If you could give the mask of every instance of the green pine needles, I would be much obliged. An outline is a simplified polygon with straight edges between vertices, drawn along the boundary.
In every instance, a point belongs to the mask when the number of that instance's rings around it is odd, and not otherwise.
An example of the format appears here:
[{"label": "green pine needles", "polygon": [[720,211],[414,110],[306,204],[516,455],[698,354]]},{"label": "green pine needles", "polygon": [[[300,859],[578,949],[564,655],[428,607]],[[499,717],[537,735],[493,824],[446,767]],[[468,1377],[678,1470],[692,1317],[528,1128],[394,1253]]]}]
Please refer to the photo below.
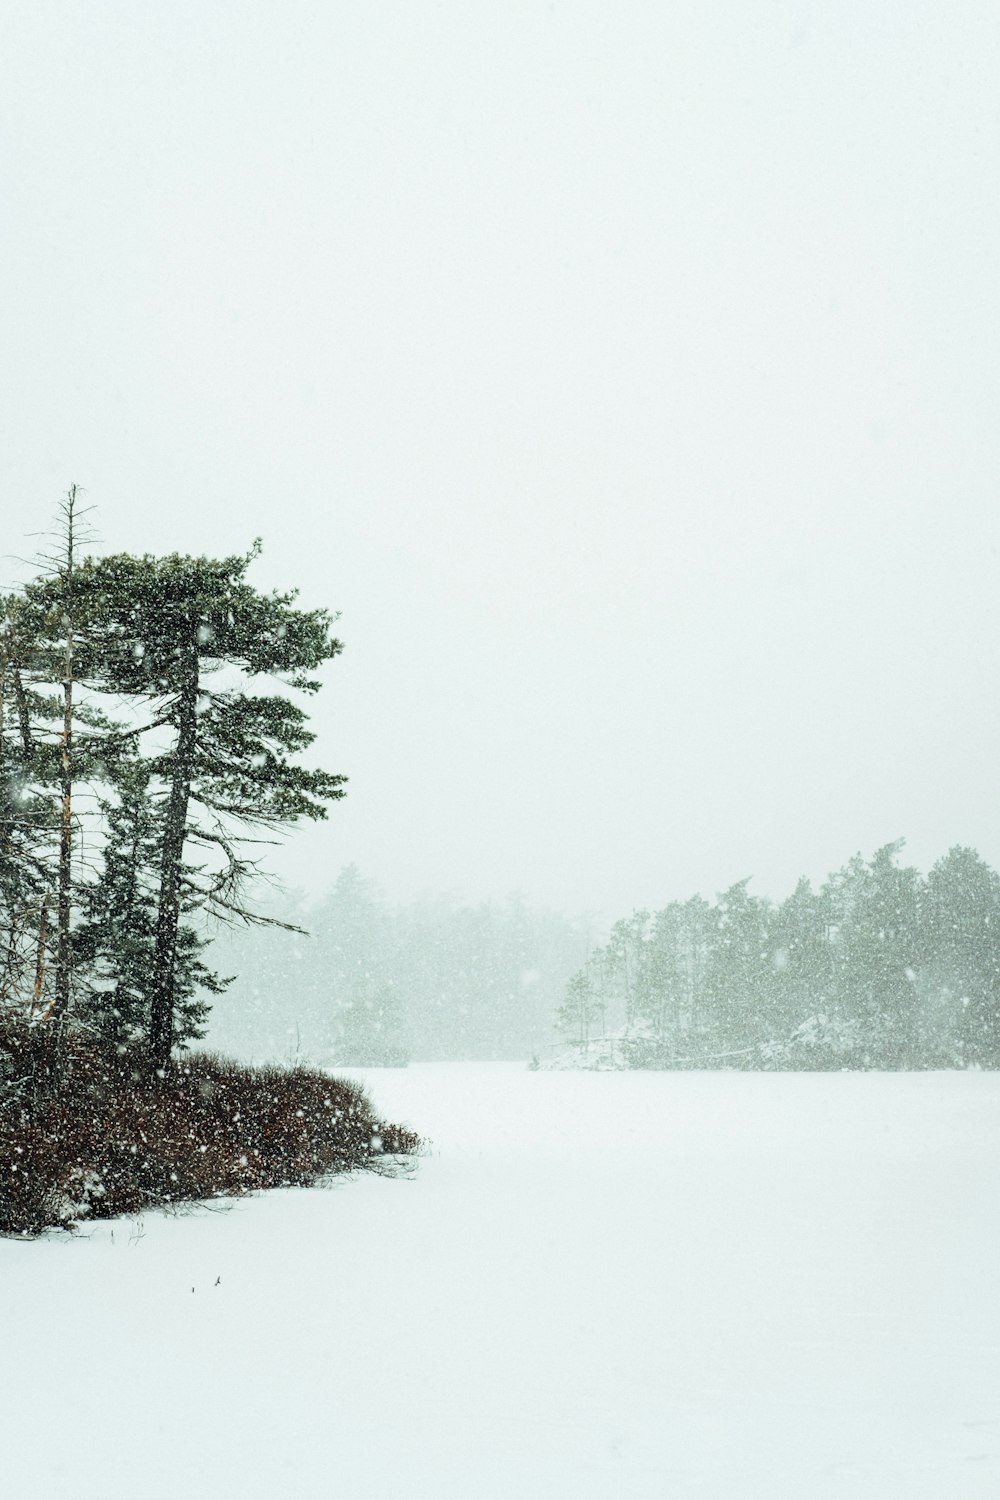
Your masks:
[{"label": "green pine needles", "polygon": [[80,557],[76,488],[63,502],[57,544],[40,577],[0,600],[0,1005],[59,1035],[71,1024],[123,1047],[143,1046],[153,1071],[166,1069],[174,1048],[202,1035],[211,997],[227,984],[205,963],[206,917],[262,922],[248,901],[261,843],[302,819],[319,820],[343,793],[344,777],[302,763],[314,739],[302,702],[320,689],[319,671],[342,650],[330,611],[300,609],[294,592],[261,592],[246,577],[261,547],[222,560],[178,555]]},{"label": "green pine needles", "polygon": [[1000,1068],[1000,877],[972,849],[956,845],[924,875],[898,861],[903,843],[884,845],[869,860],[857,855],[815,890],[804,878],[780,905],[751,893],[742,879],[710,903],[697,896],[620,920],[568,985],[555,1025],[575,1046],[584,1065],[669,1068],[844,1069]]}]

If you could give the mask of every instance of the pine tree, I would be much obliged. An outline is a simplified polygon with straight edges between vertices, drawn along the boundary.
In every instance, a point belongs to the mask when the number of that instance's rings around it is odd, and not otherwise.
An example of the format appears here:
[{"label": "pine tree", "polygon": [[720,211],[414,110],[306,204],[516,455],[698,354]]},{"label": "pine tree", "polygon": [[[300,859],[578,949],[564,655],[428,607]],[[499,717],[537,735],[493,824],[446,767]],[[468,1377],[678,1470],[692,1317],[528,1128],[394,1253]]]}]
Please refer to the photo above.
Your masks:
[{"label": "pine tree", "polygon": [[605,950],[605,973],[617,982],[623,1003],[626,1028],[631,1027],[637,1014],[639,976],[641,971],[649,921],[649,912],[644,910],[634,912],[630,918],[619,920],[612,928]]},{"label": "pine tree", "polygon": [[[256,870],[256,860],[245,855],[246,829],[279,829],[302,818],[325,818],[325,803],[343,795],[343,777],[297,765],[293,759],[313,742],[304,711],[286,696],[253,694],[231,684],[237,673],[244,684],[265,674],[300,692],[315,693],[321,684],[311,675],[342,648],[331,634],[332,616],[325,610],[304,611],[294,607],[295,593],[260,593],[246,582],[246,572],[260,549],[256,546],[249,554],[218,560],[173,555],[165,558],[118,556],[84,562],[76,574],[76,595],[90,604],[91,630],[79,663],[80,676],[91,685],[145,704],[150,715],[143,731],[172,731],[172,744],[146,752],[152,777],[164,788],[149,1018],[149,1049],[152,1066],[165,1068],[175,1033],[182,913],[199,909],[225,917],[256,918],[245,899],[245,885]],[[188,845],[206,852],[206,864],[184,861]]]},{"label": "pine tree", "polygon": [[[74,1016],[106,1039],[123,1046],[149,1037],[152,1001],[157,913],[158,875],[162,860],[162,798],[156,796],[150,764],[134,757],[119,768],[115,781],[116,796],[101,798],[100,809],[106,828],[101,874],[81,892],[81,917],[73,935],[75,965],[87,981],[74,1007]],[[202,993],[221,994],[229,984],[203,963],[200,954],[210,944],[193,923],[180,921],[175,964],[172,1044],[176,1046],[203,1036],[209,1008]]]},{"label": "pine tree", "polygon": [[557,1025],[560,1030],[574,1038],[584,1053],[587,1049],[591,1027],[598,1013],[598,1007],[591,978],[585,969],[573,974],[567,985],[562,1005],[557,1012]]},{"label": "pine tree", "polygon": [[0,882],[8,884],[20,868],[7,902],[12,922],[8,958],[18,946],[13,930],[32,916],[38,926],[30,1006],[33,1012],[62,1030],[72,999],[72,926],[82,877],[77,856],[81,819],[75,798],[82,783],[99,781],[105,774],[105,760],[115,761],[120,727],[96,703],[80,701],[75,663],[85,623],[75,601],[74,583],[81,528],[75,485],[61,504],[54,550],[44,557],[46,573],[3,601],[3,627],[0,642],[0,756],[3,762],[4,803],[0,836]]},{"label": "pine tree", "polygon": [[939,1036],[939,1064],[959,1062],[989,1067],[1000,1067],[1000,878],[972,848],[955,847],[933,866],[926,883],[925,919],[922,925],[922,960],[925,1027]]},{"label": "pine tree", "polygon": [[766,1037],[764,1018],[767,998],[770,947],[768,902],[749,894],[747,877],[719,895],[714,912],[715,928],[706,981],[705,1008],[714,1033],[713,1046],[719,1053],[744,1051]]},{"label": "pine tree", "polygon": [[404,1035],[403,1016],[399,993],[391,982],[376,986],[362,978],[338,1014],[340,1034],[335,1053],[336,1064],[344,1066],[390,1067],[404,1065],[408,1059],[408,1049]]},{"label": "pine tree", "polygon": [[85,511],[80,509],[78,487],[72,484],[58,507],[56,532],[50,539],[50,550],[41,556],[45,575],[27,588],[17,610],[21,624],[22,672],[49,687],[59,686],[56,695],[35,695],[42,722],[29,725],[33,740],[33,777],[52,787],[57,811],[57,836],[54,878],[55,898],[55,954],[53,991],[44,1016],[63,1026],[71,1001],[72,926],[75,901],[74,852],[78,823],[73,801],[78,785],[89,769],[88,747],[76,744],[78,727],[108,728],[103,715],[82,709],[77,700],[76,652],[81,621],[76,605],[75,580]]},{"label": "pine tree", "polygon": [[857,1022],[866,1040],[859,1061],[866,1066],[899,1066],[911,1058],[915,1042],[917,1008],[913,978],[919,965],[920,879],[916,870],[896,864],[904,840],[898,840],[876,851],[869,862],[856,855],[827,885],[835,894],[834,982],[840,1015]]},{"label": "pine tree", "polygon": [[0,599],[0,945],[0,1004],[27,1009],[36,994],[41,998],[48,952],[48,906],[52,875],[51,862],[55,822],[52,806],[36,787],[38,758],[31,723],[43,700],[24,679],[28,649],[21,597],[10,595]]},{"label": "pine tree", "polygon": [[677,902],[654,914],[649,938],[642,950],[636,985],[636,1015],[650,1023],[661,1052],[675,1050],[680,1036],[682,999],[684,990],[683,909]]}]

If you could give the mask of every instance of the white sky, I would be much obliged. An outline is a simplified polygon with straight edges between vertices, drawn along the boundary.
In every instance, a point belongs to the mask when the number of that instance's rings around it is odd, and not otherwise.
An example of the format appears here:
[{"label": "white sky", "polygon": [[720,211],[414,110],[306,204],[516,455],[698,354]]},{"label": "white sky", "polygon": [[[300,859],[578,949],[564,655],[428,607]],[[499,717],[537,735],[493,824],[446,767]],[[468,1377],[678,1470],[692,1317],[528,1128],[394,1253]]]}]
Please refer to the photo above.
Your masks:
[{"label": "white sky", "polygon": [[260,585],[300,585],[304,603],[339,608],[346,649],[315,709],[319,760],[351,777],[349,797],[277,858],[287,880],[320,889],[351,859],[397,896],[444,888],[469,899],[521,889],[534,900],[611,917],[751,875],[773,896],[902,834],[920,865],[962,841],[1000,865],[998,643],[1000,198],[1000,11],[991,0],[690,3],[357,3],[3,2],[0,86],[2,249],[0,500],[6,551],[19,552],[72,480],[86,486],[108,550],[233,552],[264,536]]}]

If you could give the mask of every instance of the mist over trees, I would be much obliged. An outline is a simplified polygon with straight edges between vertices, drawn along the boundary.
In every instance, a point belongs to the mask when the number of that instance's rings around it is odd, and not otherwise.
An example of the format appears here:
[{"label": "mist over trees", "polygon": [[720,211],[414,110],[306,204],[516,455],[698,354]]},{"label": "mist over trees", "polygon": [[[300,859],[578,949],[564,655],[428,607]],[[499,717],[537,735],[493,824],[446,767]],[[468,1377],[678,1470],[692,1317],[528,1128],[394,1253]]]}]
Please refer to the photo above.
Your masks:
[{"label": "mist over trees", "polygon": [[260,548],[226,558],[80,555],[86,530],[75,487],[62,504],[52,547],[37,576],[2,600],[0,653],[0,1012],[23,1021],[55,1088],[60,1080],[60,1039],[72,1032],[142,1059],[149,1076],[164,1073],[176,1051],[204,1038],[213,1005],[212,1041],[259,1060],[301,1056],[332,1064],[398,1064],[415,1057],[522,1058],[551,1040],[551,1011],[567,978],[587,952],[583,933],[565,918],[529,909],[522,900],[466,908],[434,898],[391,909],[353,867],[343,871],[327,898],[308,907],[300,897],[261,902],[254,884],[260,856],[274,832],[319,817],[342,795],[344,778],[303,762],[313,740],[302,701],[318,690],[318,669],[340,653],[329,611],[298,609],[294,593],[258,592],[246,576]]},{"label": "mist over trees", "polygon": [[614,924],[607,943],[595,949],[566,987],[555,1023],[575,1049],[575,1061],[591,1066],[796,1068],[995,1068],[1000,1066],[1000,877],[970,848],[954,847],[926,875],[899,863],[903,840],[881,848],[867,861],[858,854],[815,890],[806,879],[780,904],[752,894],[743,879],[708,903],[698,895],[655,912],[638,911]]},{"label": "mist over trees", "polygon": [[585,928],[564,916],[532,908],[516,896],[503,903],[462,906],[443,898],[427,898],[392,907],[354,865],[343,869],[329,894],[313,904],[292,896],[270,903],[267,914],[309,934],[277,928],[220,932],[213,952],[224,972],[239,976],[214,1005],[209,1042],[246,1057],[286,1059],[296,1055],[327,1065],[396,1065],[412,1060],[526,1058],[549,1047],[553,1039],[552,1011],[568,978],[586,951]]},{"label": "mist over trees", "polygon": [[1000,1067],[1000,879],[971,848],[954,848],[925,876],[900,861],[901,842],[852,859],[816,890],[804,879],[782,903],[754,895],[744,879],[708,902],[699,896],[621,919],[588,957],[585,924],[511,900],[468,907],[438,897],[392,907],[352,865],[317,903],[289,895],[260,906],[250,893],[262,842],[302,819],[318,819],[343,793],[343,777],[303,763],[313,739],[302,702],[319,689],[317,671],[341,652],[329,611],[299,609],[294,593],[260,592],[246,578],[259,549],[225,558],[83,557],[76,489],[69,490],[40,576],[0,600],[0,1008],[51,1041],[46,1068],[57,1078],[59,1039],[70,1026],[119,1049],[141,1049],[149,1072],[164,1071],[174,1049],[204,1037],[213,1004],[211,1042],[259,1060],[303,1057],[324,1065],[399,1065],[411,1059],[546,1057],[558,1034],[574,1045],[578,1059],[662,1067]]}]

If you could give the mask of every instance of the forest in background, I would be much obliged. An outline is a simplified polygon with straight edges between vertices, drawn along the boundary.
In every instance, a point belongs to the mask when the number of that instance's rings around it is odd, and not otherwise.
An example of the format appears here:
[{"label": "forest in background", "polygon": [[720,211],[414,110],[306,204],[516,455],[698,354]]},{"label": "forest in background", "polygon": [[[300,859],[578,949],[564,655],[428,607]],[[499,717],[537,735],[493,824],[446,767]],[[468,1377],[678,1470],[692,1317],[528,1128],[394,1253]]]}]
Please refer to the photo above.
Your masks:
[{"label": "forest in background", "polygon": [[210,1043],[258,1061],[308,1059],[324,1066],[398,1065],[410,1060],[548,1058],[557,1028],[587,1066],[876,1067],[1000,1067],[1000,877],[970,848],[955,847],[926,875],[900,862],[901,841],[852,859],[815,890],[804,879],[783,903],[752,895],[744,879],[708,902],[700,896],[621,919],[592,953],[586,921],[530,908],[522,899],[465,907],[438,897],[391,908],[353,865],[342,871],[330,895],[310,906],[300,896],[250,902],[261,845],[300,820],[320,819],[343,794],[343,777],[300,763],[314,740],[302,702],[320,688],[316,671],[340,653],[328,610],[299,610],[294,592],[259,593],[245,578],[260,549],[220,560],[179,556],[82,558],[76,488],[70,488],[41,575],[0,600],[0,1012],[14,1029],[0,1078],[7,1106],[18,1109],[27,1074],[17,1056],[30,1041],[35,1095],[58,1090],[71,1032],[120,1054],[138,1048],[147,1079],[164,1076],[175,1048],[202,1038],[214,1000]]},{"label": "forest in background", "polygon": [[549,1048],[554,1039],[553,1016],[569,978],[588,950],[586,925],[551,912],[531,908],[517,895],[502,903],[460,905],[439,896],[392,907],[354,865],[346,867],[327,896],[311,904],[299,895],[273,899],[266,909],[270,918],[308,930],[304,933],[275,927],[222,930],[213,942],[213,958],[222,974],[237,976],[214,1003],[208,1043],[245,1058],[285,1060],[298,1056],[323,1065],[399,1065],[409,1060],[518,1059]]},{"label": "forest in background", "polygon": [[601,1067],[869,1068],[874,1069],[999,1067],[1000,1051],[1000,877],[970,848],[954,847],[926,874],[898,862],[903,840],[882,847],[868,861],[858,854],[815,890],[804,878],[781,904],[749,892],[749,879],[738,882],[710,903],[698,895],[655,912],[638,911],[614,924],[607,943],[595,949],[568,983],[556,1021],[571,1044],[570,1063]]},{"label": "forest in background", "polygon": [[752,894],[745,879],[709,901],[699,895],[618,920],[604,942],[588,951],[588,922],[532,908],[519,898],[467,907],[438,897],[392,906],[354,865],[342,870],[330,894],[312,903],[293,895],[273,899],[266,912],[279,926],[221,931],[212,948],[221,973],[237,976],[214,1003],[208,1044],[258,1060],[300,1058],[327,1066],[394,1066],[417,1060],[533,1058],[543,1066],[802,1069],[1000,1067],[1000,877],[972,849],[955,847],[925,875],[900,861],[900,840],[865,858],[857,854],[816,889],[804,878],[783,902]]}]

